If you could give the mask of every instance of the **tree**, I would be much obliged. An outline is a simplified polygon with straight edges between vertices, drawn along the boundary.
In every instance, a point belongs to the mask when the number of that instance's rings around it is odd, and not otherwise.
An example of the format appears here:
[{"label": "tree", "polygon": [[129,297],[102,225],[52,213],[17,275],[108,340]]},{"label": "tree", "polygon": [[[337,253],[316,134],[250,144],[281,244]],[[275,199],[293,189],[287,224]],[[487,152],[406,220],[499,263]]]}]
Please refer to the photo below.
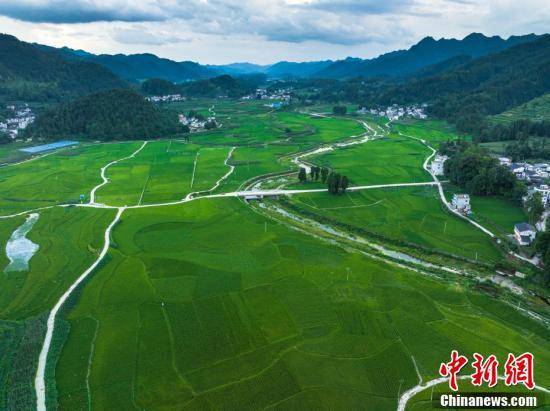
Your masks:
[{"label": "tree", "polygon": [[329,174],[326,181],[327,181],[327,185],[328,191],[330,194],[336,194],[338,190],[337,180],[338,182],[338,180],[335,174],[331,173],[332,174]]},{"label": "tree", "polygon": [[323,184],[326,183],[328,175],[329,175],[329,170],[327,168],[323,167],[321,169],[321,180]]},{"label": "tree", "polygon": [[298,174],[298,178],[300,182],[304,183],[307,179],[306,169],[302,167],[301,166]]},{"label": "tree", "polygon": [[347,189],[348,181],[347,177],[341,175],[336,173],[331,173],[327,179],[327,187],[330,194],[336,195],[340,193],[345,191],[344,184]]},{"label": "tree", "polygon": [[540,193],[536,192],[527,200],[526,205],[527,213],[528,211],[529,221],[532,223],[536,223],[539,219],[544,211],[544,206],[542,202],[542,197]]},{"label": "tree", "polygon": [[344,193],[349,186],[349,181],[347,177],[346,176],[342,176],[340,186],[341,184],[341,189]]},{"label": "tree", "polygon": [[206,122],[205,126],[204,126],[206,130],[209,130],[216,129],[218,126],[216,122],[217,121],[210,121]]},{"label": "tree", "polygon": [[333,109],[333,114],[338,115],[342,115],[342,116],[346,114],[347,112],[347,107],[345,106],[334,106]]},{"label": "tree", "polygon": [[538,235],[535,241],[535,247],[536,251],[541,257],[544,265],[545,275],[545,283],[550,282],[550,230],[547,228],[546,230]]}]

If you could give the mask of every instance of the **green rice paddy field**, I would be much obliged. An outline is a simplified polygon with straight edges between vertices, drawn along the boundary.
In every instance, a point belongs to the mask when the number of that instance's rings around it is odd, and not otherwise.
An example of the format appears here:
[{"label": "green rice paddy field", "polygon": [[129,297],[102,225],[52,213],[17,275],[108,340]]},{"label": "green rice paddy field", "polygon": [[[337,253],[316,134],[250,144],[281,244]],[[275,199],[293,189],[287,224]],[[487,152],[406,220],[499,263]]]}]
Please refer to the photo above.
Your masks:
[{"label": "green rice paddy field", "polygon": [[109,168],[107,173],[110,183],[99,189],[96,194],[98,202],[119,206],[167,202],[180,200],[190,192],[206,190],[213,186],[216,181],[226,173],[230,168],[223,163],[229,154],[229,148],[225,147],[211,148],[169,140],[151,142],[145,146],[143,150],[134,157],[125,161],[118,163]]},{"label": "green rice paddy field", "polygon": [[431,152],[419,142],[398,136],[394,135],[362,144],[338,149],[313,157],[308,157],[307,160],[319,165],[327,167],[348,177],[352,185],[364,185],[431,181],[431,177],[422,167],[425,159]]},{"label": "green rice paddy field", "polygon": [[107,263],[90,279],[74,308],[65,314],[71,328],[55,371],[60,409],[80,409],[90,402],[93,409],[165,409],[177,404],[186,409],[396,409],[398,392],[418,384],[413,358],[424,381],[436,377],[439,363],[455,348],[470,356],[475,351],[503,356],[508,352],[533,351],[538,358],[537,383],[548,384],[548,330],[487,295],[483,295],[349,252],[294,231],[254,213],[237,199],[199,200],[187,205],[128,211],[113,233],[114,243]]},{"label": "green rice paddy field", "polygon": [[[470,357],[474,351],[504,358],[508,352],[533,352],[537,360],[535,374],[537,385],[550,385],[548,328],[508,305],[500,292],[484,293],[461,278],[439,279],[365,256],[270,219],[236,198],[207,198],[176,205],[126,209],[111,234],[111,245],[106,256],[58,313],[46,371],[48,409],[73,410],[159,410],[354,409],[395,410],[399,395],[419,383],[436,377],[440,362],[447,360],[452,348]],[[84,145],[18,165],[0,167],[0,216],[46,206],[26,237],[39,246],[26,271],[3,272],[8,263],[6,245],[14,230],[25,222],[26,214],[0,220],[0,410],[33,409],[36,401],[33,383],[49,311],[80,274],[100,255],[105,229],[115,216],[116,209],[54,205],[75,202],[101,182],[100,167],[136,152],[143,142]],[[97,201],[112,206],[150,205],[181,200],[189,193],[208,190],[234,166],[234,170],[215,192],[230,192],[256,176],[293,170],[288,155],[317,145],[342,140],[365,131],[355,119],[317,118],[295,112],[275,112],[258,103],[219,101],[212,108],[225,125],[215,132],[192,134],[189,141],[152,140],[136,156],[116,163],[105,171],[109,181],[97,191]],[[336,224],[364,230],[383,242],[406,244],[472,259],[493,263],[503,256],[486,235],[443,209],[434,187],[365,190],[340,196],[317,193],[297,195],[280,204]],[[421,164],[430,152],[420,143],[391,132],[389,137],[310,158],[350,177],[353,185],[430,181]],[[475,216],[494,229],[506,230],[511,221],[521,217],[517,210],[495,198],[472,199]],[[457,137],[450,128],[438,122],[411,122],[393,126],[402,133],[435,142]],[[181,112],[195,109],[208,114],[212,100],[182,102],[170,107]],[[412,399],[409,409],[426,409],[426,392]],[[232,146],[236,148],[225,165]]]},{"label": "green rice paddy field", "polygon": [[433,250],[437,250],[475,260],[477,252],[479,259],[492,262],[500,260],[502,256],[489,237],[468,223],[448,213],[441,204],[436,188],[428,186],[426,187],[411,187],[378,189],[347,193],[343,196],[329,197],[322,193],[293,196],[291,202],[300,209],[334,222],[344,224],[394,240],[421,246]]},{"label": "green rice paddy field", "polygon": [[[96,259],[103,240],[103,233],[108,223],[115,216],[112,210],[87,209],[70,207],[44,210],[28,235],[29,239],[39,245],[39,249],[29,262],[29,271],[3,272],[8,260],[4,252],[0,253],[0,356],[0,409],[5,410],[33,409],[35,400],[32,382],[35,374],[39,351],[44,337],[46,313],[84,270]],[[5,245],[13,230],[25,221],[25,216],[0,221],[0,245],[5,251]]]},{"label": "green rice paddy field", "polygon": [[88,194],[91,189],[102,181],[100,177],[100,168],[111,161],[128,156],[139,147],[142,143],[129,142],[131,143],[118,143],[89,145],[63,151],[18,165],[0,167],[0,215],[8,214],[41,207],[54,205],[62,203],[78,202],[80,194]]}]

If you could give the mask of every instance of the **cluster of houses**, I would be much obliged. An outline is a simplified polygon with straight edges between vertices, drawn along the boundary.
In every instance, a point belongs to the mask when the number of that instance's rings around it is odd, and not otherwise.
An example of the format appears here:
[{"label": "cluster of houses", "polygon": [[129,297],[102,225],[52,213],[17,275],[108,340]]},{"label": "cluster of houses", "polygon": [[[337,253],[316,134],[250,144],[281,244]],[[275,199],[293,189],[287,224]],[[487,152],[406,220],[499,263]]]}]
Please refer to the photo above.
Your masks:
[{"label": "cluster of houses", "polygon": [[179,94],[172,94],[170,95],[154,96],[150,96],[146,97],[147,100],[153,102],[157,103],[158,102],[168,102],[183,101],[187,99],[183,96]]},{"label": "cluster of houses", "polygon": [[[522,200],[526,201],[535,193],[540,193],[543,204],[545,208],[550,208],[550,187],[547,182],[550,172],[550,165],[543,163],[536,164],[520,163],[513,163],[510,158],[500,157],[499,160],[500,164],[506,166],[515,174],[517,178],[526,182],[529,188],[528,195]],[[513,236],[518,244],[523,246],[531,244],[535,239],[537,232],[537,228],[525,222],[515,224]],[[454,194],[450,205],[455,210],[466,216],[471,213],[470,198],[468,194]],[[444,163],[449,157],[437,154],[431,164],[431,173],[437,176],[444,174]],[[542,230],[543,228],[537,224],[537,227]]]},{"label": "cluster of houses", "polygon": [[285,88],[274,90],[269,91],[265,88],[257,88],[254,92],[248,95],[242,97],[241,100],[280,100],[280,105],[285,105],[290,104],[291,100],[291,96],[292,88]]},{"label": "cluster of houses", "polygon": [[498,159],[500,164],[506,167],[520,180],[524,181],[528,187],[528,195],[522,200],[527,201],[534,193],[540,193],[541,195],[543,205],[546,209],[550,207],[550,188],[548,184],[548,180],[550,177],[550,164],[546,163],[540,163],[532,164],[523,162],[515,163],[509,158],[505,157],[499,157]]},{"label": "cluster of houses", "polygon": [[516,178],[524,181],[529,184],[540,184],[550,177],[550,164],[546,163],[539,163],[533,164],[522,162],[514,163],[510,158],[504,157],[499,157],[498,159],[500,164],[506,167],[515,174]]},{"label": "cluster of houses", "polygon": [[215,117],[199,118],[186,116],[185,114],[179,114],[178,119],[179,123],[188,126],[190,131],[193,132],[201,131],[205,129],[208,123],[213,124],[218,127]]},{"label": "cluster of houses", "polygon": [[24,106],[18,107],[14,105],[10,105],[6,106],[6,111],[13,113],[6,120],[0,123],[0,132],[7,134],[10,138],[15,139],[17,138],[20,131],[24,129],[29,125],[35,120],[35,115],[25,102]]},{"label": "cluster of houses", "polygon": [[428,118],[424,111],[427,106],[426,104],[418,105],[404,106],[404,107],[394,104],[394,105],[379,109],[375,108],[369,109],[365,107],[360,108],[358,111],[359,114],[370,114],[388,118],[393,121],[397,120],[403,117],[408,117],[413,118],[424,119]]}]

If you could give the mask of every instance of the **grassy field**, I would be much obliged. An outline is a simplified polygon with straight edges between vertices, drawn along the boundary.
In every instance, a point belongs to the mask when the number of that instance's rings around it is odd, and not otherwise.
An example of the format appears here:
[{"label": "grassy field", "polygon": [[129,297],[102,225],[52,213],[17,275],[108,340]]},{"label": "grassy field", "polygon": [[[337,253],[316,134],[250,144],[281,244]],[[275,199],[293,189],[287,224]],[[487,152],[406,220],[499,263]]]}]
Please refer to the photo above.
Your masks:
[{"label": "grassy field", "polygon": [[392,136],[358,145],[341,148],[316,156],[307,157],[307,160],[319,165],[327,167],[348,177],[352,185],[363,185],[431,181],[431,176],[421,168],[425,159],[431,152],[419,142],[398,136]]},{"label": "grassy field", "polygon": [[44,206],[49,206],[62,203],[78,202],[80,194],[88,195],[91,189],[101,182],[100,173],[100,168],[109,162],[129,155],[140,146],[139,142],[123,143],[100,144],[85,146],[63,151],[19,165],[0,167],[0,214],[7,214]]},{"label": "grassy field", "polygon": [[340,140],[353,135],[362,134],[364,130],[358,122],[349,118],[323,118],[315,117],[290,111],[277,111],[265,106],[270,102],[262,101],[219,102],[198,100],[193,100],[170,105],[171,109],[181,112],[186,112],[193,108],[198,110],[204,114],[208,114],[208,108],[214,106],[215,117],[223,126],[215,131],[197,133],[190,136],[191,142],[207,145],[221,145],[244,146],[286,141],[305,147],[325,142]]},{"label": "grassy field", "polygon": [[276,224],[252,212],[235,199],[197,201],[183,206],[128,211],[114,231],[114,246],[106,263],[87,284],[76,306],[66,315],[71,329],[55,371],[60,409],[79,409],[90,405],[95,409],[165,409],[179,403],[184,409],[335,409],[364,408],[376,410],[394,410],[399,392],[418,384],[413,358],[424,381],[436,376],[439,363],[447,358],[452,347],[469,356],[473,351],[498,354],[531,350],[538,356],[536,374],[539,385],[550,382],[547,366],[549,355],[544,343],[550,336],[547,330],[490,296],[467,292],[464,288],[371,260]]},{"label": "grassy field", "polygon": [[[103,240],[102,234],[110,220],[114,215],[114,211],[72,207],[60,207],[42,211],[38,220],[28,234],[29,239],[40,246],[30,261],[28,272],[3,273],[6,261],[3,254],[0,278],[0,319],[22,319],[42,313],[51,307],[80,273],[95,259]],[[0,221],[2,227],[6,227],[13,232],[14,224],[22,223],[24,217]]]},{"label": "grassy field", "polygon": [[[411,119],[407,120],[403,120],[392,125],[395,130],[404,134],[409,135],[426,140],[429,143],[436,149],[441,141],[454,140],[458,138],[458,135],[454,127],[440,120],[416,120]],[[460,138],[465,139],[469,141],[472,137],[468,136],[461,136]]]},{"label": "grassy field", "polygon": [[230,169],[223,163],[229,153],[229,148],[202,148],[197,145],[184,143],[177,141],[163,140],[148,143],[143,150],[133,158],[123,161],[112,166],[107,171],[110,182],[97,191],[97,201],[111,205],[121,206],[174,201],[180,200],[190,192],[206,190],[212,187],[218,179]]},{"label": "grassy field", "polygon": [[236,189],[244,182],[254,177],[265,174],[296,170],[294,166],[278,160],[280,156],[298,151],[299,146],[293,145],[278,145],[274,144],[272,145],[257,147],[239,147],[234,151],[230,164],[235,166],[234,171],[227,180],[223,182],[218,191],[231,191]]},{"label": "grassy field", "polygon": [[0,255],[0,409],[34,409],[34,389],[31,383],[35,375],[39,352],[43,341],[45,330],[45,316],[74,280],[86,269],[97,256],[103,240],[103,231],[114,214],[113,210],[97,210],[71,207],[69,208],[56,208],[42,211],[39,218],[27,236],[30,240],[39,245],[39,249],[31,259],[28,271],[3,272],[8,261],[4,252],[5,243],[15,228],[25,221],[25,216],[6,220],[0,220],[0,244],[2,251]]},{"label": "grassy field", "polygon": [[293,196],[291,202],[303,210],[339,223],[345,224],[394,240],[424,247],[433,250],[437,250],[471,259],[475,259],[478,252],[478,258],[487,261],[498,261],[502,256],[494,246],[489,237],[468,223],[446,212],[441,204],[436,188],[432,187],[416,187],[414,188],[397,188],[370,190],[346,194],[341,196],[330,196],[324,193]]},{"label": "grassy field", "polygon": [[[514,225],[521,222],[526,222],[528,218],[525,212],[522,208],[503,197],[491,196],[480,196],[470,195],[472,212],[471,217],[494,232],[496,235],[508,235],[513,233]],[[462,192],[459,188],[450,184],[445,184],[445,196],[450,201],[454,193]]]},{"label": "grassy field", "polygon": [[[492,294],[478,293],[470,278],[449,275],[448,279],[425,276],[317,238],[269,219],[235,198],[196,200],[185,204],[125,210],[111,237],[111,249],[98,267],[67,302],[58,315],[47,371],[49,408],[109,410],[224,409],[354,409],[395,410],[399,393],[419,383],[436,377],[439,363],[448,359],[451,348],[471,357],[472,352],[493,353],[503,359],[508,352],[534,352],[537,358],[536,379],[539,385],[549,385],[550,330],[505,303],[511,297],[495,288]],[[204,100],[167,104],[168,109],[184,113],[194,108],[207,116],[214,113],[223,126],[218,130],[190,135],[190,142],[163,140],[151,141],[135,156],[106,169],[109,182],[97,191],[97,201],[119,206],[177,201],[191,192],[207,190],[234,165],[234,171],[216,192],[230,192],[258,175],[296,170],[288,154],[364,133],[363,127],[353,118],[321,118],[288,111],[273,111],[261,101]],[[98,257],[105,229],[116,210],[68,206],[44,209],[27,237],[39,246],[27,272],[2,272],[8,263],[5,243],[26,216],[0,220],[0,409],[33,409],[35,401],[32,383],[44,334],[47,313],[78,276]],[[367,190],[334,197],[324,193],[297,195],[279,203],[289,209],[413,253],[465,264],[442,253],[493,264],[503,257],[486,234],[445,211],[434,187]],[[6,214],[37,207],[75,201],[101,182],[100,169],[109,162],[131,155],[142,142],[84,145],[16,166],[0,167],[0,214]],[[353,185],[430,181],[422,165],[430,151],[419,142],[397,135],[396,130],[433,143],[457,137],[452,128],[433,120],[393,123],[394,132],[382,139],[307,158],[348,176]],[[503,234],[523,215],[520,209],[498,198],[471,198],[475,218]],[[412,407],[420,409],[426,405],[424,393],[414,399]],[[368,120],[382,128],[385,119]],[[237,147],[225,166],[231,147]]]},{"label": "grassy field", "polygon": [[534,121],[550,120],[550,92],[527,102],[520,106],[516,107],[497,115],[490,117],[490,121],[494,123],[503,123],[505,124],[510,123],[516,120],[526,119]]}]

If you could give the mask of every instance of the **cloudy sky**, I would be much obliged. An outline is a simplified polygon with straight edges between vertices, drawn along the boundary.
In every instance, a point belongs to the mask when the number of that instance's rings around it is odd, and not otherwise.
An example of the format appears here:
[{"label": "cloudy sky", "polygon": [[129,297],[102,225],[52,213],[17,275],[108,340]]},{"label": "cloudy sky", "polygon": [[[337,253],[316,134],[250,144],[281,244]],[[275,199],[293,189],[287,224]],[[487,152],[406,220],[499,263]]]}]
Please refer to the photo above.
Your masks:
[{"label": "cloudy sky", "polygon": [[450,37],[461,38],[474,31],[505,37],[516,34],[550,32],[550,0],[273,0],[0,0],[0,31],[14,35],[22,40],[87,50],[96,53],[132,53],[151,52],[163,57],[213,64],[247,61],[264,64],[282,60],[297,61],[344,58],[348,56],[372,57],[391,50],[407,48],[427,35],[437,38]]}]

